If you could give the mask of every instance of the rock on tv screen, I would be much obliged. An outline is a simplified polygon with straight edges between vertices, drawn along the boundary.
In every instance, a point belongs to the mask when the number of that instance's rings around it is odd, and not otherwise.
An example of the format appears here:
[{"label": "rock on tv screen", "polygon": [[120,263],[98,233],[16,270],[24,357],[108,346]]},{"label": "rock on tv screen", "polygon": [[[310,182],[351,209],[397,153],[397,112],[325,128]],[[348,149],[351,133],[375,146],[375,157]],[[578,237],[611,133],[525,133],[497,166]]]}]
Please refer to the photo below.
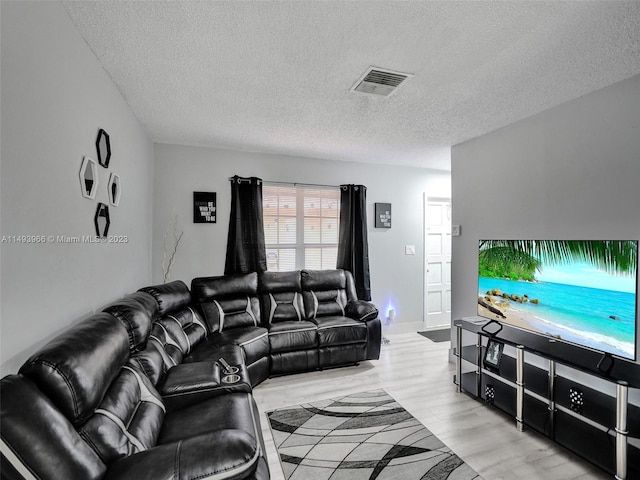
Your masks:
[{"label": "rock on tv screen", "polygon": [[636,360],[636,346],[638,303],[637,297],[638,240],[479,240],[478,314],[483,317],[628,359]]}]

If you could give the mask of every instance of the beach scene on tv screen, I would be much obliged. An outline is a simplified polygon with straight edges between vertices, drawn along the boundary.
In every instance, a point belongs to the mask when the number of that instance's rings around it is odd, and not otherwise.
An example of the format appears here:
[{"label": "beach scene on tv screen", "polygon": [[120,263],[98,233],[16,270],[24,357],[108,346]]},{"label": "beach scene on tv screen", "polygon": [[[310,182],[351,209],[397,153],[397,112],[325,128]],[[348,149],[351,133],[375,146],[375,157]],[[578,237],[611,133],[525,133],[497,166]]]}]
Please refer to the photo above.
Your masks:
[{"label": "beach scene on tv screen", "polygon": [[481,240],[479,250],[478,315],[626,358],[635,359],[637,291],[637,241],[491,241]]}]

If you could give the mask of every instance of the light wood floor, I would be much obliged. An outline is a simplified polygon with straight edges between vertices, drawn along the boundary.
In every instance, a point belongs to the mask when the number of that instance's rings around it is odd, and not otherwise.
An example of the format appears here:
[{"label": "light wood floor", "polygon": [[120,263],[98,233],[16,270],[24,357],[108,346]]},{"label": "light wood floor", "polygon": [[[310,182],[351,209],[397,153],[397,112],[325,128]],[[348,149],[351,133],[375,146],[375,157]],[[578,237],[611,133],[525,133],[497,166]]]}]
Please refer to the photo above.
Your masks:
[{"label": "light wood floor", "polygon": [[261,413],[262,427],[273,480],[283,480],[283,475],[264,411],[367,390],[383,388],[486,480],[542,479],[547,480],[596,480],[612,478],[574,455],[532,431],[517,432],[514,420],[464,394],[457,394],[452,379],[456,367],[447,361],[450,342],[435,343],[413,332],[387,335],[391,343],[383,346],[380,360],[362,363],[357,367],[348,367],[269,379],[255,388],[254,395]]}]

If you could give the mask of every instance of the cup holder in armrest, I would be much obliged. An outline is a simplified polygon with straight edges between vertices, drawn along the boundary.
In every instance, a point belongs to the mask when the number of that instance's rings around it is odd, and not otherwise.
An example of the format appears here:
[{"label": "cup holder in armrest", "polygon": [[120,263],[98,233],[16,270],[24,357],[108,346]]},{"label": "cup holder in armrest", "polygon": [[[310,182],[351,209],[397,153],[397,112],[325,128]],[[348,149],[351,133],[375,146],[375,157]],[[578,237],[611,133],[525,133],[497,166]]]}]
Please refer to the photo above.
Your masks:
[{"label": "cup holder in armrest", "polygon": [[227,375],[233,375],[238,373],[239,371],[239,367],[235,366],[231,366],[228,368],[223,369],[224,374]]},{"label": "cup holder in armrest", "polygon": [[235,374],[230,374],[222,377],[222,382],[225,383],[229,384],[233,383],[237,383],[241,378],[239,375]]}]

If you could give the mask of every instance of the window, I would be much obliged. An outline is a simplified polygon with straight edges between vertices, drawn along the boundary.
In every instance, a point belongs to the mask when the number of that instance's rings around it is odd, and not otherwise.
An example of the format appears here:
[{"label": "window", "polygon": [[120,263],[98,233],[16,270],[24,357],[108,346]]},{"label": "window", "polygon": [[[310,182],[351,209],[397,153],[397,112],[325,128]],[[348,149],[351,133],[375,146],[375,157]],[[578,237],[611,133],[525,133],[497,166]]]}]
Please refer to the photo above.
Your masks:
[{"label": "window", "polygon": [[311,269],[336,269],[339,219],[340,192],[339,188],[325,188],[301,186],[286,186],[263,184],[263,209],[266,251],[267,257],[267,269],[271,271],[290,271],[304,268]]}]

